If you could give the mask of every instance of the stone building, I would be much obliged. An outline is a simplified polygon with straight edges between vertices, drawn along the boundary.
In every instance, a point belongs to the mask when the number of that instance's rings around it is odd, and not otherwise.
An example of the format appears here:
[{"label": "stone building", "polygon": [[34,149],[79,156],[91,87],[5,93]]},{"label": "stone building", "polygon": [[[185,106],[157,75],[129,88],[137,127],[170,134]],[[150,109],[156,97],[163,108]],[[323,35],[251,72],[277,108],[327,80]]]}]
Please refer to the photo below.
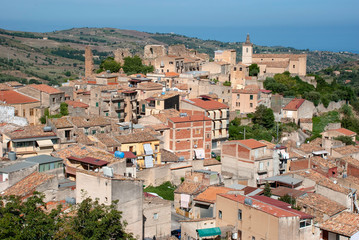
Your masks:
[{"label": "stone building", "polygon": [[[14,107],[14,117],[22,117],[26,118],[29,124],[32,125],[40,124],[39,118],[43,115],[44,110],[41,106],[41,102],[37,99],[33,98],[12,90],[7,90],[9,91],[1,91],[0,94],[0,100],[2,103],[8,105],[6,106]],[[7,109],[4,107],[5,112],[11,111],[13,110]]]},{"label": "stone building", "polygon": [[98,199],[100,204],[110,205],[113,201],[118,200],[117,209],[122,212],[122,217],[127,223],[126,230],[132,233],[136,239],[143,239],[143,182],[140,180],[132,178],[127,178],[123,176],[115,174],[111,176],[104,175],[103,171],[98,173],[92,172],[77,171],[76,186],[76,202],[79,203],[89,196],[93,199]]},{"label": "stone building", "polygon": [[130,51],[130,49],[126,48],[117,48],[114,52],[114,59],[115,61],[120,63],[122,66],[124,63],[124,58],[128,57],[132,57],[132,55]]},{"label": "stone building", "polygon": [[93,75],[94,67],[93,58],[93,54],[91,48],[88,46],[86,46],[85,49],[85,78],[87,78]]},{"label": "stone building", "polygon": [[283,118],[292,121],[298,125],[299,119],[306,118],[312,118],[314,113],[315,107],[313,103],[307,100],[294,98],[283,108]]},{"label": "stone building", "polygon": [[236,64],[236,51],[233,49],[230,49],[226,50],[219,50],[215,51],[215,55],[214,60],[216,62],[222,62],[222,61],[227,63],[231,65],[232,66]]},{"label": "stone building", "polygon": [[171,201],[165,200],[147,193],[144,194],[143,206],[144,238],[151,238],[151,239],[155,236],[156,238],[160,238],[167,237],[171,235]]},{"label": "stone building", "polygon": [[49,108],[50,112],[58,112],[60,107],[60,104],[66,100],[65,97],[65,92],[62,91],[56,88],[43,84],[32,84],[18,89],[18,91],[38,100],[41,102],[41,106],[48,108]]},{"label": "stone building", "polygon": [[166,50],[164,45],[146,45],[144,49],[144,58],[147,59],[153,59],[158,57],[162,57],[166,55]]},{"label": "stone building", "polygon": [[242,47],[242,63],[246,65],[257,64],[260,69],[259,76],[268,75],[273,75],[277,73],[282,73],[288,70],[291,74],[301,76],[305,76],[306,74],[307,54],[253,54],[253,45],[250,41],[249,35],[248,34],[246,40]]}]

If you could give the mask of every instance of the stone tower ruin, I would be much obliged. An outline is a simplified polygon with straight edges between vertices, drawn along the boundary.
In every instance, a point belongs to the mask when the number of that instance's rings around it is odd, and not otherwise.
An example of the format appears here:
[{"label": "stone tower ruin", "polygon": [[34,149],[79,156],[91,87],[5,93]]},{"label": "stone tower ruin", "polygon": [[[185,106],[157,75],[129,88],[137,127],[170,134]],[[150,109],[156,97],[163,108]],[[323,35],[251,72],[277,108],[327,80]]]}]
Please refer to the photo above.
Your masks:
[{"label": "stone tower ruin", "polygon": [[88,46],[86,46],[85,51],[85,78],[90,77],[92,75],[93,75],[94,68],[93,55],[91,48]]}]

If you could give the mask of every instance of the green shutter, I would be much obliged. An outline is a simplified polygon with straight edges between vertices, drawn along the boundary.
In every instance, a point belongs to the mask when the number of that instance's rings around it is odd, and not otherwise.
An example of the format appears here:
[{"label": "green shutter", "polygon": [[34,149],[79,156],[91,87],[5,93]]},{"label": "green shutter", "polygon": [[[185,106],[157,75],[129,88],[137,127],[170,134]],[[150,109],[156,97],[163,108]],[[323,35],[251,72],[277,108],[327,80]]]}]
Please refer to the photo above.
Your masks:
[{"label": "green shutter", "polygon": [[96,107],[100,106],[99,105],[98,101],[97,103],[96,101]]}]

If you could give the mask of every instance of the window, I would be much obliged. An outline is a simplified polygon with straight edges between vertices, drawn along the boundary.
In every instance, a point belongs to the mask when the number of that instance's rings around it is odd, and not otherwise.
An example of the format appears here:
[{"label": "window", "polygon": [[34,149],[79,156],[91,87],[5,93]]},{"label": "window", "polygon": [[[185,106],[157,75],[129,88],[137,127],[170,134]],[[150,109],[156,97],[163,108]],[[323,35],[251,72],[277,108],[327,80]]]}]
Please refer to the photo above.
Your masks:
[{"label": "window", "polygon": [[240,94],[237,94],[237,99],[241,98],[240,97]]},{"label": "window", "polygon": [[210,134],[206,134],[208,135],[205,137],[210,138]]},{"label": "window", "polygon": [[90,128],[84,128],[84,131],[87,136],[88,134],[88,129]]},{"label": "window", "polygon": [[242,220],[242,210],[240,209],[238,209],[238,220]]},{"label": "window", "polygon": [[18,110],[15,110],[15,116],[18,116]]},{"label": "window", "polygon": [[252,236],[252,240],[255,240],[255,238],[256,237]]},{"label": "window", "polygon": [[234,67],[234,71],[238,70],[236,69],[238,68]]},{"label": "window", "polygon": [[96,107],[99,107],[99,103],[97,101],[96,103]]},{"label": "window", "polygon": [[295,68],[295,65],[293,65],[293,68]]},{"label": "window", "polygon": [[30,116],[34,116],[34,109],[30,109]]},{"label": "window", "polygon": [[210,145],[208,144],[206,144],[206,149],[210,149]]},{"label": "window", "polygon": [[109,116],[109,113],[105,112],[107,113],[104,115]]},{"label": "window", "polygon": [[92,135],[96,134],[96,130],[92,130]]},{"label": "window", "polygon": [[55,98],[52,98],[52,102],[55,103]]},{"label": "window", "polygon": [[158,219],[158,213],[154,213],[153,215],[153,219],[156,219],[154,220]]},{"label": "window", "polygon": [[70,130],[65,130],[65,138],[68,140],[70,140]]},{"label": "window", "polygon": [[253,95],[250,95],[250,100],[253,100]]},{"label": "window", "polygon": [[219,219],[222,219],[222,212],[223,211],[219,210],[218,215]]},{"label": "window", "polygon": [[160,105],[160,100],[157,100],[157,105]]},{"label": "window", "polygon": [[248,48],[246,48],[246,52],[248,53]]},{"label": "window", "polygon": [[240,67],[240,71],[242,71],[242,67]]},{"label": "window", "polygon": [[253,107],[253,103],[250,103],[250,107],[252,108]]},{"label": "window", "polygon": [[23,116],[27,115],[26,114],[26,110],[24,108],[23,110]]}]

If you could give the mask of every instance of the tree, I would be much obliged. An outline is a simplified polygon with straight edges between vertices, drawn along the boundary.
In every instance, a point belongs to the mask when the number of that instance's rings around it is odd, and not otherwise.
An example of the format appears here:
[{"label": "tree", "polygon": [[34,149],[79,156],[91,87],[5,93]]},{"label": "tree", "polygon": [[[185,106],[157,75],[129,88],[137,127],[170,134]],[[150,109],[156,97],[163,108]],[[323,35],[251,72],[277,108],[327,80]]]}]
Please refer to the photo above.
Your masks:
[{"label": "tree", "polygon": [[273,110],[263,105],[258,105],[260,106],[257,106],[256,110],[254,113],[253,118],[252,120],[254,124],[258,124],[266,128],[267,129],[269,129],[273,127],[275,123],[274,119],[274,115]]},{"label": "tree", "polygon": [[142,60],[139,56],[135,56],[133,57],[126,57],[124,58],[124,62],[123,69],[126,74],[132,74],[141,73],[146,74],[150,72],[153,72],[154,70],[153,66],[147,66],[142,64]]},{"label": "tree", "polygon": [[346,145],[355,145],[355,143],[350,136],[337,136],[339,137],[335,137],[334,139],[340,141]]},{"label": "tree", "polygon": [[249,76],[257,76],[260,71],[260,69],[257,64],[251,64],[249,67]]},{"label": "tree", "polygon": [[68,104],[64,102],[63,101],[60,105],[60,114],[63,116],[67,116],[68,114]]},{"label": "tree", "polygon": [[295,198],[294,198],[291,196],[287,194],[277,199],[279,200],[287,203],[290,204],[293,209],[299,210],[302,209],[298,206],[296,206],[296,202]]},{"label": "tree", "polygon": [[271,197],[272,195],[270,185],[268,182],[266,182],[264,190],[264,196]]},{"label": "tree", "polygon": [[41,239],[39,240],[51,239],[134,239],[131,234],[125,232],[126,223],[123,222],[121,212],[116,209],[117,202],[114,202],[110,205],[99,204],[98,200],[94,200],[87,198],[77,205],[72,208],[70,214],[62,212],[62,206],[60,205],[55,209],[50,212],[45,211],[46,207],[44,200],[44,195],[36,192],[23,202],[20,197],[14,196],[0,196],[0,239]]},{"label": "tree", "polygon": [[101,72],[105,70],[109,70],[111,72],[119,72],[120,68],[121,68],[121,64],[115,61],[113,57],[109,57],[107,58],[101,62],[100,66],[100,70],[99,71]]},{"label": "tree", "polygon": [[40,116],[40,121],[43,125],[44,124],[46,123],[46,119],[50,117],[50,113],[48,108],[47,107],[44,111],[44,114],[41,118]]}]

